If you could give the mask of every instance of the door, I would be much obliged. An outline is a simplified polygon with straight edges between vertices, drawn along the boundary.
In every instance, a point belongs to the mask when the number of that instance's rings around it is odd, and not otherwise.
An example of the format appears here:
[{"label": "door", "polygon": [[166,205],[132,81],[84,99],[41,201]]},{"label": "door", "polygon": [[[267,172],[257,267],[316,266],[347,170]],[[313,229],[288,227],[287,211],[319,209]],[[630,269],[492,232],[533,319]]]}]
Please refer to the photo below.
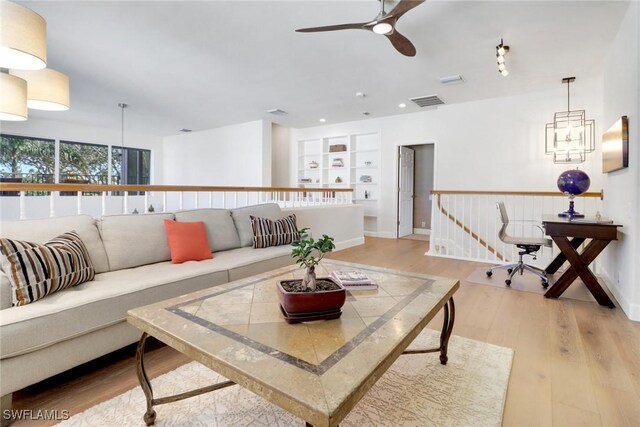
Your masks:
[{"label": "door", "polygon": [[406,236],[413,233],[413,208],[414,186],[414,168],[415,154],[413,149],[407,147],[401,146],[399,152],[399,177],[398,181],[399,185],[398,192],[398,237]]}]

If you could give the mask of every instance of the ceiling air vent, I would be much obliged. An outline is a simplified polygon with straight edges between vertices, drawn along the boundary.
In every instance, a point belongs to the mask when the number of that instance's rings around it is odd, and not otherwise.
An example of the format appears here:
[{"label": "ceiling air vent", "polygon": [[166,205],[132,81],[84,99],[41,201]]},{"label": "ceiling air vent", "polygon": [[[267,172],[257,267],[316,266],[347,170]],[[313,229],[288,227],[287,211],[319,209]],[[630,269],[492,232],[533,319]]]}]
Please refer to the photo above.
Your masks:
[{"label": "ceiling air vent", "polygon": [[432,95],[430,96],[424,96],[422,97],[410,98],[411,102],[412,101],[420,107],[427,107],[440,105],[445,103],[436,95]]},{"label": "ceiling air vent", "polygon": [[442,77],[439,79],[442,85],[453,85],[457,84],[464,83],[464,78],[460,75],[451,75],[453,76]]},{"label": "ceiling air vent", "polygon": [[267,112],[271,114],[278,115],[283,116],[281,115],[285,115],[289,114],[285,111],[277,108],[275,109],[267,110]]}]

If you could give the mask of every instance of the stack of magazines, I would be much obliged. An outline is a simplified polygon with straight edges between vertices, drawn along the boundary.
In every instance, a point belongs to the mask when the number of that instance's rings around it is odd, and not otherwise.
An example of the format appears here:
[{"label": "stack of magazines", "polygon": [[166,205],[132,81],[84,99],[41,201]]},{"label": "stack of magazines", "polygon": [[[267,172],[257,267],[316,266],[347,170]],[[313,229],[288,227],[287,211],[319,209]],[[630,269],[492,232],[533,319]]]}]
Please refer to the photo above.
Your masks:
[{"label": "stack of magazines", "polygon": [[348,290],[374,290],[378,288],[378,285],[371,280],[366,274],[360,271],[333,271],[330,275],[332,278],[343,286]]}]

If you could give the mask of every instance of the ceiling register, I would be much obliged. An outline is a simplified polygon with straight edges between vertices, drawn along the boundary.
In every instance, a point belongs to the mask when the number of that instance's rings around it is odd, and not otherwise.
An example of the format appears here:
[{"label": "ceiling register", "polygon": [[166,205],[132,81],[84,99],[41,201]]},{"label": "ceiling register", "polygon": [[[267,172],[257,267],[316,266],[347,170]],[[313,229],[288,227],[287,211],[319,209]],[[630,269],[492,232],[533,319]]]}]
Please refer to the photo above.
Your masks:
[{"label": "ceiling register", "polygon": [[27,108],[54,111],[62,111],[69,109],[69,80],[67,76],[57,71],[46,68],[46,21],[39,15],[27,8],[5,0],[0,0],[0,91],[3,95],[0,99],[0,120],[17,121],[27,120],[28,114]]}]

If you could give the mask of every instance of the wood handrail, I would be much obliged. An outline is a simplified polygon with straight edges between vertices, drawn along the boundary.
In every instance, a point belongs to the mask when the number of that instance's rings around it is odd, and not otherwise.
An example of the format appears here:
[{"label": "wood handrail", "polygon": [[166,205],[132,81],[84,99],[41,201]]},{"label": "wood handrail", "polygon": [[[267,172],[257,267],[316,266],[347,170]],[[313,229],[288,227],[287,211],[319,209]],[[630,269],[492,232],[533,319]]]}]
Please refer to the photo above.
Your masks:
[{"label": "wood handrail", "polygon": [[80,192],[103,192],[107,191],[116,192],[149,192],[153,191],[162,192],[285,192],[289,193],[312,192],[353,192],[353,188],[324,188],[290,187],[258,187],[204,186],[162,185],[115,185],[93,184],[46,184],[24,183],[14,183],[4,182],[0,184],[0,191],[33,191],[40,192],[57,191]]},{"label": "wood handrail", "polygon": [[[561,196],[563,193],[548,191],[482,191],[460,190],[432,190],[430,194],[437,195],[495,195],[518,196]],[[576,197],[596,197],[603,200],[605,191],[601,190],[598,192],[586,192]]]}]

